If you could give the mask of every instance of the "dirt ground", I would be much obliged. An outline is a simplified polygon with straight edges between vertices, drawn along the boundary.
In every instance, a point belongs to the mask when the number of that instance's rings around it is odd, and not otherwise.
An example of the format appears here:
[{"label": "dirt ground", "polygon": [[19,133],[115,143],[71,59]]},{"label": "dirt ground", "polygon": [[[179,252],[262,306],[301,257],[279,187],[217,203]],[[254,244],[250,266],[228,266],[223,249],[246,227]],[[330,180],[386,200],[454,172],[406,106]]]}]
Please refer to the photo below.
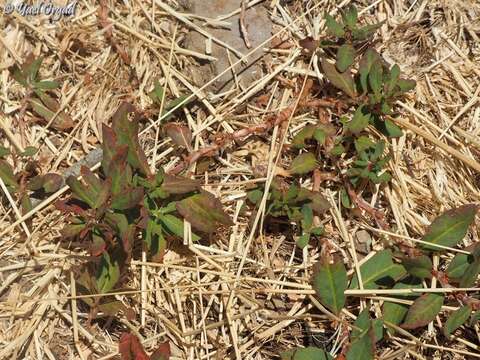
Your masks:
[{"label": "dirt ground", "polygon": [[[145,113],[139,138],[151,165],[173,170],[184,154],[159,130],[164,121],[179,121],[192,131],[194,151],[209,145],[217,133],[229,133],[261,123],[266,116],[278,113],[292,103],[305,76],[321,84],[324,80],[315,58],[311,62],[304,55],[298,42],[308,36],[319,39],[325,36],[323,13],[335,14],[346,5],[354,2],[365,22],[385,21],[376,37],[376,48],[388,62],[400,64],[402,71],[418,82],[414,91],[397,104],[399,126],[405,130],[401,138],[389,140],[393,157],[388,166],[393,178],[388,185],[378,189],[368,201],[384,212],[396,235],[408,240],[420,238],[429,224],[442,211],[465,203],[480,203],[480,1],[470,0],[380,0],[376,1],[284,0],[249,1],[243,14],[241,1],[135,0],[77,1],[74,14],[52,22],[48,15],[23,16],[18,10],[6,15],[5,6],[16,1],[5,0],[0,21],[0,145],[22,151],[29,146],[40,148],[35,158],[41,171],[63,173],[82,160],[95,169],[100,158],[92,152],[101,144],[102,123],[108,123],[122,101],[128,101]],[[195,173],[205,189],[219,197],[235,225],[220,230],[205,243],[186,243],[187,254],[167,250],[162,263],[147,262],[139,252],[131,262],[131,278],[114,296],[135,311],[134,319],[99,317],[90,323],[87,308],[75,292],[73,269],[89,255],[84,249],[61,238],[64,217],[52,204],[69,195],[68,187],[38,201],[32,211],[20,214],[18,202],[8,196],[4,185],[0,192],[0,359],[119,359],[118,342],[122,331],[137,334],[148,353],[161,341],[170,340],[173,359],[276,359],[281,351],[297,346],[313,345],[339,351],[343,341],[314,298],[310,282],[313,266],[321,254],[315,245],[299,251],[290,235],[262,230],[263,217],[255,224],[244,208],[246,191],[288,164],[292,157],[282,154],[282,132],[286,130],[286,142],[306,124],[316,121],[314,113],[298,113],[289,120],[288,127],[238,141],[214,156],[206,171]],[[471,359],[480,357],[479,327],[460,330],[448,341],[440,335],[441,319],[419,332],[392,335],[377,346],[378,359]],[[368,250],[357,254],[361,264],[385,245],[385,234],[366,215],[351,216],[340,206],[339,194],[326,188],[321,190],[333,206],[321,220],[329,239],[344,252],[352,251],[351,245]],[[11,77],[10,67],[24,63],[29,54],[45,57],[39,72],[41,79],[58,81],[61,85],[55,92],[62,114],[48,123],[25,106],[26,90]],[[152,109],[151,92],[157,79],[170,99],[189,94],[196,100],[166,120]],[[381,303],[390,296],[366,292],[357,296],[381,317]],[[463,245],[479,241],[479,218]],[[243,16],[251,44],[247,46],[238,23]],[[344,316],[354,319],[359,301]],[[303,186],[312,187],[312,179],[303,178]],[[355,272],[355,263],[349,262],[349,275]],[[63,119],[70,125],[63,129],[59,121]],[[21,160],[12,165],[21,168]]]}]

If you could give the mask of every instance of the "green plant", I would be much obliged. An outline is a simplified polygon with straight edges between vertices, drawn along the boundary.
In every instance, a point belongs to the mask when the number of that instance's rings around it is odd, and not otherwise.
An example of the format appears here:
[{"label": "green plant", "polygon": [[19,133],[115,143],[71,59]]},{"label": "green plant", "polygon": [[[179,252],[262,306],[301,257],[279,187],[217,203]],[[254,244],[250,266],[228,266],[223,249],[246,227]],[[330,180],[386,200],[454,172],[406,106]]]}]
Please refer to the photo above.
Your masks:
[{"label": "green plant", "polygon": [[[321,258],[313,271],[311,283],[319,302],[352,330],[344,330],[349,341],[345,343],[338,358],[371,360],[375,358],[375,344],[384,337],[384,326],[391,335],[401,329],[410,331],[425,327],[439,315],[446,300],[456,300],[460,306],[447,317],[443,329],[443,334],[447,339],[459,326],[471,326],[478,321],[480,301],[475,297],[459,291],[448,297],[440,290],[436,292],[421,292],[435,278],[444,288],[451,288],[455,285],[464,288],[475,286],[480,272],[480,246],[474,244],[465,249],[468,253],[459,252],[451,259],[437,256],[447,249],[455,248],[465,236],[479,209],[478,205],[470,204],[446,211],[433,221],[418,246],[414,247],[397,239],[397,246],[377,252],[359,266],[360,276],[356,272],[349,278],[343,259],[331,255],[328,239],[324,242]],[[324,121],[304,127],[295,135],[291,143],[294,150],[301,151],[292,160],[287,176],[305,176],[313,172],[314,182],[316,172],[324,171],[326,163],[336,170],[335,177],[341,180],[341,185],[333,183],[329,185],[340,193],[343,206],[349,209],[354,201],[358,207],[370,211],[378,221],[376,210],[370,208],[357,195],[358,190],[365,192],[369,184],[381,184],[389,181],[391,177],[385,169],[390,157],[386,151],[386,142],[373,137],[368,128],[373,127],[388,138],[402,136],[402,131],[394,124],[394,105],[396,100],[415,87],[415,81],[401,78],[399,65],[388,66],[381,56],[371,46],[370,37],[381,24],[359,26],[356,8],[350,7],[342,12],[341,23],[327,14],[326,23],[330,37],[314,46],[306,39],[302,43],[311,53],[321,47],[324,55],[320,63],[325,77],[338,98],[334,102],[337,108],[353,109],[351,114],[333,112],[332,121]],[[368,309],[361,311],[353,325],[348,324],[342,313],[344,308],[355,301],[344,293],[348,290],[352,291],[361,289],[365,291],[379,289],[391,289],[391,296],[402,301],[384,301],[382,309],[383,316],[371,319]],[[309,347],[290,350],[281,354],[282,359],[331,358],[329,353],[321,349]],[[302,102],[306,107],[315,104],[325,104],[325,100],[307,99]],[[434,269],[434,258],[440,259],[439,271]],[[273,185],[268,199],[274,199],[275,189]],[[301,216],[295,221],[302,222]]]},{"label": "green plant", "polygon": [[[297,245],[301,248],[305,247],[310,240],[311,236],[319,236],[323,234],[323,228],[320,226],[315,226],[313,220],[314,214],[320,215],[329,208],[329,203],[319,192],[315,192],[302,187],[297,184],[288,184],[277,178],[272,181],[271,190],[268,195],[265,214],[274,218],[285,219],[289,222],[293,222],[296,226],[298,234]],[[257,205],[262,199],[264,192],[264,188],[260,186],[248,192],[247,196],[250,202]]]},{"label": "green plant", "polygon": [[[81,241],[95,259],[86,266],[79,277],[80,292],[87,294],[108,293],[118,285],[122,277],[127,276],[126,269],[136,243],[140,240],[139,245],[153,261],[161,261],[169,239],[184,236],[183,218],[189,221],[198,234],[192,234],[192,240],[197,241],[201,235],[214,232],[219,225],[231,225],[231,220],[225,213],[219,200],[209,193],[201,190],[200,185],[197,181],[167,174],[161,168],[154,174],[150,169],[138,138],[138,115],[132,105],[123,103],[113,117],[112,127],[103,126],[103,144],[102,177],[97,176],[86,167],[81,168],[82,181],[70,176],[66,181],[73,193],[73,199],[57,202],[57,208],[71,215],[69,223],[63,230],[63,235],[67,238],[75,238]],[[114,312],[118,310],[118,306],[112,306],[112,300],[107,297],[86,300],[93,310],[109,311],[106,302]]]},{"label": "green plant", "polygon": [[[4,183],[9,193],[14,196],[21,203],[21,212],[24,214],[33,209],[31,198],[33,195],[38,198],[44,195],[56,192],[63,184],[63,179],[59,174],[51,173],[41,174],[38,164],[35,158],[38,149],[34,147],[28,147],[21,153],[16,152],[4,147],[0,146],[0,178]],[[22,169],[15,171],[13,166],[6,160],[9,156],[15,165],[21,161],[24,165]]]},{"label": "green plant", "polygon": [[73,119],[63,111],[60,111],[60,104],[51,93],[61,85],[55,81],[43,81],[39,79],[39,70],[43,61],[42,57],[36,59],[30,54],[24,63],[21,67],[14,65],[10,70],[14,79],[27,90],[27,95],[24,100],[24,104],[22,107],[22,112],[28,106],[38,115],[47,122],[51,122],[51,126],[58,130],[67,130],[73,128],[74,124]]},{"label": "green plant", "polygon": [[[367,309],[360,313],[353,325],[354,330],[350,333],[350,341],[343,349],[347,359],[374,359],[375,343],[383,337],[383,325],[393,333],[400,327],[406,330],[414,330],[425,326],[434,320],[441,311],[446,298],[442,292],[434,293],[422,293],[422,281],[436,277],[443,287],[453,287],[450,283],[455,283],[462,287],[474,286],[480,272],[480,264],[477,245],[470,247],[471,255],[459,253],[452,259],[441,265],[447,272],[433,271],[432,257],[444,251],[443,246],[456,246],[465,236],[479,208],[477,205],[465,205],[458,208],[447,211],[435,219],[423,237],[420,248],[410,248],[404,245],[402,251],[394,252],[387,250],[380,251],[360,266],[363,289],[374,289],[391,288],[398,291],[405,289],[414,289],[419,291],[414,292],[410,290],[404,294],[391,295],[400,299],[413,301],[411,305],[400,303],[385,301],[382,310],[384,317],[370,320]],[[358,277],[354,274],[348,286],[347,274],[343,261],[326,256],[315,267],[312,279],[312,285],[320,302],[336,315],[341,316],[341,312],[348,300],[345,294],[345,289],[359,289]],[[447,339],[451,333],[461,326],[471,326],[478,321],[478,316],[471,311],[480,310],[480,302],[475,298],[458,291],[454,298],[463,305],[449,315],[442,331]],[[303,359],[303,357],[293,357],[291,350],[281,355],[285,359]],[[311,349],[307,351],[324,351]]]}]

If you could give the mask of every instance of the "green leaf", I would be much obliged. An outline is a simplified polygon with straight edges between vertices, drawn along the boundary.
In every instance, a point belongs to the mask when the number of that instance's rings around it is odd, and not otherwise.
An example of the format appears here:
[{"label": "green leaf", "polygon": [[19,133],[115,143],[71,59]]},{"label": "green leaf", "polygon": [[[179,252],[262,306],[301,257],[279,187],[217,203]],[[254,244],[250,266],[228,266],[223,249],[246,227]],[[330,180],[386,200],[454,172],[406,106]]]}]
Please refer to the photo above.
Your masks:
[{"label": "green leaf", "polygon": [[178,109],[182,108],[183,107],[189,103],[191,101],[190,96],[191,95],[182,95],[177,98],[173,100],[168,102],[165,106],[165,110],[167,111],[175,108]]},{"label": "green leaf", "polygon": [[370,120],[370,114],[363,111],[366,108],[362,105],[360,105],[356,110],[351,121],[347,124],[347,129],[354,134],[357,134],[364,130],[368,125]]},{"label": "green leaf", "polygon": [[316,130],[316,126],[312,125],[308,125],[304,127],[293,137],[292,141],[292,145],[296,147],[297,148],[301,148],[305,147],[305,141],[312,138],[314,135]]},{"label": "green leaf", "polygon": [[340,197],[342,205],[343,206],[346,208],[350,208],[351,206],[351,201],[349,196],[348,193],[345,188],[342,188],[340,192]]},{"label": "green leaf", "polygon": [[342,11],[342,17],[344,24],[351,30],[355,30],[358,19],[358,13],[356,7],[352,5],[350,5],[346,10]]},{"label": "green leaf", "polygon": [[127,159],[129,164],[134,168],[139,170],[142,174],[147,176],[151,175],[146,156],[140,145],[138,135],[138,115],[132,105],[128,103],[122,103],[122,104],[114,115],[113,118],[112,127],[117,139],[119,145],[128,145],[128,152]]},{"label": "green leaf", "polygon": [[457,253],[452,260],[447,268],[446,273],[448,275],[449,279],[455,282],[460,282],[469,267],[474,264],[480,252],[480,243],[476,243],[464,249],[472,254]]},{"label": "green leaf", "polygon": [[375,147],[375,143],[367,136],[362,135],[362,136],[359,137],[355,139],[354,143],[356,151],[359,153],[368,149],[374,148]]},{"label": "green leaf", "polygon": [[372,65],[377,62],[381,62],[381,58],[379,54],[373,49],[369,48],[365,53],[361,59],[359,65],[360,81],[362,88],[364,94],[368,92],[368,76],[370,72]]},{"label": "green leaf", "polygon": [[[405,304],[403,304],[385,301],[383,307],[382,313],[384,322],[393,324],[398,325],[402,322],[408,312],[409,306]],[[396,283],[393,289],[403,289],[422,288],[422,284],[419,278],[410,277],[406,279]],[[419,296],[416,294],[408,294],[404,295],[395,295],[396,298],[414,299]],[[395,330],[391,329],[389,330],[395,332]]]},{"label": "green leaf", "polygon": [[7,148],[0,145],[0,158],[10,154],[10,150]]},{"label": "green leaf", "polygon": [[[406,275],[406,270],[402,265],[394,263],[392,259],[392,255],[390,250],[382,250],[376,254],[363,264],[361,265],[360,270],[362,278],[363,286],[366,289],[374,289],[387,286],[391,286],[397,280]],[[359,284],[355,273],[349,288],[358,288]]]},{"label": "green leaf", "polygon": [[401,327],[405,329],[415,329],[419,327],[423,327],[435,319],[436,315],[440,312],[444,300],[444,296],[440,294],[431,293],[429,294],[425,294],[419,297],[412,305],[409,309],[404,322]]},{"label": "green leaf", "polygon": [[334,86],[343,91],[352,98],[356,97],[355,87],[355,83],[353,78],[349,72],[339,73],[336,68],[334,64],[329,63],[326,59],[322,59],[321,65],[326,77]]},{"label": "green leaf", "polygon": [[301,213],[303,218],[302,219],[302,229],[305,231],[309,231],[311,228],[313,224],[313,212],[311,206],[308,204],[306,204],[302,206]]},{"label": "green leaf", "polygon": [[321,303],[334,313],[339,314],[345,304],[346,298],[344,292],[347,287],[347,273],[343,262],[337,261],[332,264],[324,260],[317,264],[314,270],[312,285]]},{"label": "green leaf", "polygon": [[404,266],[408,273],[421,279],[427,278],[431,279],[432,276],[431,273],[433,266],[431,259],[425,255],[413,257],[409,256],[404,256],[401,258],[403,267]]},{"label": "green leaf", "polygon": [[176,203],[177,210],[186,220],[190,222],[192,226],[202,232],[211,233],[215,232],[220,224],[231,226],[233,223],[229,216],[224,212],[220,201],[211,194],[207,192],[202,192],[202,193],[191,196]]},{"label": "green leaf", "polygon": [[29,146],[24,149],[24,150],[20,155],[25,157],[29,157],[33,156],[38,152],[38,148],[37,148],[33,146]]},{"label": "green leaf", "polygon": [[474,261],[470,264],[469,264],[461,278],[459,284],[460,287],[465,288],[474,286],[477,280],[478,276],[480,272],[480,256],[476,255],[474,255]]},{"label": "green leaf", "polygon": [[327,133],[324,129],[318,128],[315,131],[313,136],[316,141],[321,145],[323,145],[324,144],[327,137]]},{"label": "green leaf", "polygon": [[184,194],[199,190],[200,188],[200,184],[198,181],[190,179],[184,177],[176,176],[165,174],[161,189],[165,191],[170,194]]},{"label": "green leaf", "polygon": [[369,309],[364,309],[358,316],[354,324],[355,327],[360,328],[358,329],[354,328],[351,334],[352,338],[357,338],[365,335],[369,332],[370,327],[373,328],[374,338],[375,343],[379,341],[383,338],[383,323],[381,319],[377,319],[371,320],[369,316]]},{"label": "green leaf", "polygon": [[69,176],[66,180],[66,184],[70,187],[75,197],[80,200],[88,204],[91,208],[95,208],[96,198],[96,194],[93,189],[89,189],[73,176]]},{"label": "green leaf", "polygon": [[[169,214],[164,214],[160,219],[160,221],[164,227],[165,228],[171,233],[183,239],[184,237],[184,221],[174,216]],[[192,234],[192,241],[197,241],[201,238],[199,236],[193,233]]]},{"label": "green leaf", "polygon": [[[32,107],[33,111],[43,118],[48,122],[52,121],[59,107],[58,103],[52,98],[51,98],[45,94],[42,97],[42,101],[36,98],[32,98],[28,99]],[[51,124],[52,127],[58,130],[62,131],[71,129],[74,125],[73,119],[69,116],[62,110],[55,118]],[[44,104],[44,100],[49,99],[58,105],[57,109],[53,110],[48,107]]]},{"label": "green leaf", "polygon": [[409,91],[414,89],[416,85],[416,81],[412,80],[403,79],[399,78],[396,84],[398,88],[400,93],[408,92]]},{"label": "green leaf", "polygon": [[334,36],[338,37],[342,37],[345,35],[345,31],[342,25],[337,22],[331,15],[327,14],[325,14],[325,19],[328,32]]},{"label": "green leaf", "polygon": [[353,338],[348,351],[347,350],[346,359],[349,360],[374,360],[375,356],[375,343],[374,339],[375,337],[374,330],[371,323],[367,324],[369,325],[367,331],[363,332],[361,336],[355,337]]},{"label": "green leaf", "polygon": [[58,88],[60,85],[58,82],[54,81],[39,81],[41,82],[37,82],[33,83],[33,87],[39,89],[50,90]]},{"label": "green leaf", "polygon": [[154,89],[147,95],[156,103],[160,106],[162,99],[164,95],[164,90],[162,86],[160,84],[158,80],[155,80],[154,83]]},{"label": "green leaf", "polygon": [[472,309],[470,305],[465,305],[452,313],[448,318],[444,325],[443,330],[444,335],[448,338],[453,332],[467,321],[470,316]]},{"label": "green leaf", "polygon": [[337,144],[330,150],[330,154],[334,156],[338,156],[342,155],[346,151],[345,147],[341,144]]},{"label": "green leaf", "polygon": [[356,53],[354,48],[352,45],[348,44],[344,44],[338,49],[336,57],[336,66],[338,70],[342,73],[346,71],[353,63],[355,58]]},{"label": "green leaf", "polygon": [[310,233],[305,233],[303,234],[297,238],[296,243],[297,246],[301,249],[305,248],[308,244],[310,239]]},{"label": "green leaf", "polygon": [[290,174],[304,174],[308,173],[312,171],[317,167],[317,163],[316,159],[315,154],[308,152],[298,155],[292,162],[289,171]]},{"label": "green leaf", "polygon": [[16,190],[20,187],[14,175],[13,168],[8,163],[3,160],[0,160],[0,177],[7,187],[8,186],[9,186]]},{"label": "green leaf", "polygon": [[132,208],[139,204],[142,200],[144,195],[144,189],[141,187],[137,187],[135,188],[127,189],[123,192],[112,196],[110,208],[118,210],[124,210]]},{"label": "green leaf", "polygon": [[247,196],[248,200],[254,204],[257,204],[262,198],[264,193],[262,190],[258,189],[255,189],[247,192]]},{"label": "green leaf", "polygon": [[368,77],[369,83],[369,84],[377,100],[378,101],[380,100],[383,80],[383,67],[381,63],[382,62],[377,61],[372,64]]},{"label": "green leaf", "polygon": [[353,30],[352,33],[354,40],[358,41],[365,40],[373,35],[377,29],[379,29],[385,22],[386,21],[382,21],[382,22],[365,26],[361,28]]},{"label": "green leaf", "polygon": [[[457,245],[465,236],[469,227],[473,222],[479,207],[478,205],[470,204],[468,205],[464,205],[457,208],[451,209],[445,212],[434,220],[427,231],[422,240],[429,243],[444,246],[453,247]],[[441,251],[442,249],[437,247],[421,244],[424,249],[436,251]]]},{"label": "green leaf", "polygon": [[395,123],[390,120],[386,119],[383,121],[380,117],[376,116],[373,117],[373,122],[376,129],[386,136],[392,138],[400,137],[404,134],[400,127],[398,127]]},{"label": "green leaf", "polygon": [[287,351],[280,354],[281,360],[330,360],[333,358],[323,350],[318,348],[312,347],[305,348],[298,348]]},{"label": "green leaf", "polygon": [[114,288],[120,277],[120,270],[118,262],[114,261],[112,262],[110,257],[108,253],[104,252],[101,259],[98,272],[96,278],[96,285],[100,293],[104,293],[108,292]]},{"label": "green leaf", "polygon": [[387,94],[391,94],[393,91],[398,81],[400,73],[400,68],[396,63],[390,70],[389,74],[388,75],[388,80],[386,83],[386,90]]}]

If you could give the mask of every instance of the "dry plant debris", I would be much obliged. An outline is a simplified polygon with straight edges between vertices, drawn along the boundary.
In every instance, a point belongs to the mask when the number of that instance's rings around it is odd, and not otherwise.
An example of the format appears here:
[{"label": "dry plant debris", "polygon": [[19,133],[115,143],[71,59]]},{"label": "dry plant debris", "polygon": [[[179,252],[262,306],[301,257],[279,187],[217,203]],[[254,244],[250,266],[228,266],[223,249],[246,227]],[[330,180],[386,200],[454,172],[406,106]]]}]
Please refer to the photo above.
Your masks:
[{"label": "dry plant debris", "polygon": [[[77,4],[75,16],[51,22],[46,15],[24,17],[16,12],[0,17],[0,359],[361,359],[465,359],[480,358],[478,276],[480,269],[478,207],[480,203],[480,4],[475,1],[412,1],[408,0],[358,1],[241,1],[205,14],[183,1],[86,1]],[[250,53],[261,76],[244,81],[239,67],[248,64]],[[260,33],[249,24],[249,14],[258,11],[268,23]],[[201,73],[203,65],[215,70],[200,81],[191,74]],[[193,33],[199,39],[196,48],[188,44]],[[221,37],[224,32],[234,36],[235,44]],[[219,80],[224,89],[213,92]]]}]

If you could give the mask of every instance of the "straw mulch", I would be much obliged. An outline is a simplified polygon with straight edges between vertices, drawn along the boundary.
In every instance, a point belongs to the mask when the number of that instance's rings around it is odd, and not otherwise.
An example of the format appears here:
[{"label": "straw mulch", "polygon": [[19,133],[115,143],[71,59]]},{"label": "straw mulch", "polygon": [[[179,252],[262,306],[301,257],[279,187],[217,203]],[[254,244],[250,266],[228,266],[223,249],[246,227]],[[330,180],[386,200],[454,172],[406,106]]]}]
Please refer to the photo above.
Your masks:
[{"label": "straw mulch", "polygon": [[[28,218],[17,215],[18,206],[2,196],[0,212],[0,359],[106,359],[118,357],[118,339],[123,331],[137,333],[148,352],[161,341],[170,340],[173,359],[272,359],[282,350],[298,345],[317,345],[339,350],[343,340],[315,301],[309,282],[313,265],[320,255],[316,247],[300,252],[292,239],[281,235],[259,232],[251,225],[249,215],[242,210],[248,185],[258,180],[258,168],[272,168],[282,144],[279,128],[261,137],[251,137],[216,157],[211,171],[202,175],[205,189],[220,197],[236,225],[219,231],[206,245],[190,244],[186,256],[170,250],[161,264],[147,262],[138,257],[132,261],[127,293],[119,292],[117,297],[137,312],[132,322],[120,315],[115,319],[99,318],[88,325],[88,312],[76,295],[72,270],[87,253],[60,238],[64,218],[52,205],[67,192],[45,199]],[[24,18],[17,14],[0,17],[0,104],[1,145],[22,148],[35,145],[41,149],[37,158],[43,170],[60,172],[79,161],[100,144],[102,126],[125,99],[143,110],[152,103],[147,95],[157,78],[164,85],[170,98],[193,92],[203,100],[178,112],[177,119],[193,130],[195,148],[202,148],[216,132],[230,132],[262,121],[266,114],[275,113],[294,102],[295,87],[306,74],[316,80],[320,74],[301,55],[297,41],[308,35],[318,38],[324,35],[323,12],[334,13],[352,1],[254,1],[267,8],[279,38],[292,45],[265,53],[263,77],[246,88],[236,87],[224,94],[212,94],[191,82],[187,72],[209,57],[181,47],[193,17],[187,14],[177,17],[170,9],[181,8],[171,0],[167,9],[160,0],[109,1],[107,30],[100,24],[97,1],[85,0],[78,3],[75,17],[51,24],[45,16]],[[396,233],[407,239],[418,239],[432,219],[446,209],[480,200],[480,2],[473,0],[383,0],[355,2],[367,22],[387,20],[378,35],[378,48],[388,61],[399,63],[403,71],[418,82],[416,90],[397,106],[403,112],[398,123],[406,129],[404,137],[390,141],[394,157],[389,166],[394,179],[388,186],[380,188],[372,201],[385,212]],[[12,79],[7,68],[16,63],[21,64],[29,53],[46,58],[40,71],[42,79],[55,79],[61,82],[61,105],[76,123],[72,131],[62,132],[33,119],[29,112],[19,119],[24,89]],[[449,341],[439,340],[442,317],[415,336],[399,333],[383,342],[377,352],[381,359],[466,359],[480,357],[478,331],[460,331]],[[334,206],[321,220],[330,239],[347,253],[366,236],[371,238],[373,251],[383,248],[382,233],[366,216],[347,217],[339,205],[338,193],[324,192]],[[158,131],[157,113],[144,123],[141,141],[151,161],[170,170],[180,160],[180,153]],[[316,121],[312,116],[299,114],[289,121],[288,134],[294,134],[307,122]],[[360,296],[380,316],[382,302],[389,295],[373,296],[366,291]],[[478,226],[472,228],[465,244],[479,240]],[[258,94],[268,94],[267,107],[258,105]],[[276,165],[286,167],[290,159],[281,157]],[[345,317],[354,317],[358,310],[350,307]],[[350,259],[349,268],[353,273],[354,265]],[[112,28],[113,42],[107,35]]]}]

